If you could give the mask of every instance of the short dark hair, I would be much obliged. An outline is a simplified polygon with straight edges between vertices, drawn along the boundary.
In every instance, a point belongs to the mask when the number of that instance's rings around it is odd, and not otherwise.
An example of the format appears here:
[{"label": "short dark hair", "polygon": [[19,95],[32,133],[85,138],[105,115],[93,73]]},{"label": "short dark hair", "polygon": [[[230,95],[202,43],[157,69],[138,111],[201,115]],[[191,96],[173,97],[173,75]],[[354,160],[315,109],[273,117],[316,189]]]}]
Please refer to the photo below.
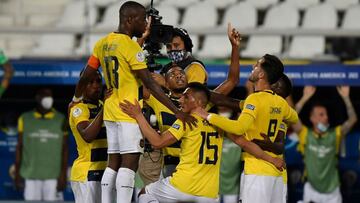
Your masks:
[{"label": "short dark hair", "polygon": [[205,102],[207,103],[210,99],[210,92],[208,88],[204,85],[202,83],[196,82],[192,82],[188,84],[188,88],[189,88],[194,91],[194,92],[203,94],[205,96],[206,100]]},{"label": "short dark hair", "polygon": [[284,98],[288,97],[291,94],[293,86],[291,81],[287,75],[283,73],[280,79],[275,83],[273,84],[279,83],[279,86],[281,87],[277,87],[276,90],[274,90],[276,94],[277,94]]},{"label": "short dark hair", "polygon": [[272,84],[278,81],[282,76],[284,69],[284,68],[283,64],[279,58],[273,55],[267,54],[263,55],[264,61],[261,65],[262,69],[266,72],[267,78],[269,83]]},{"label": "short dark hair", "polygon": [[192,41],[187,31],[188,30],[186,30],[182,28],[174,28],[173,31],[173,37],[176,37],[177,36],[181,38],[184,42],[185,50],[189,52],[193,52],[192,51],[193,46]]},{"label": "short dark hair", "polygon": [[327,108],[324,103],[323,103],[319,101],[316,101],[312,102],[310,110],[310,115],[316,107],[321,107],[326,109],[327,111]]},{"label": "short dark hair", "polygon": [[141,8],[141,10],[145,10],[145,7],[137,2],[133,1],[128,1],[124,3],[120,6],[119,13],[120,22],[123,22],[121,21],[126,20],[126,18],[137,13]]}]

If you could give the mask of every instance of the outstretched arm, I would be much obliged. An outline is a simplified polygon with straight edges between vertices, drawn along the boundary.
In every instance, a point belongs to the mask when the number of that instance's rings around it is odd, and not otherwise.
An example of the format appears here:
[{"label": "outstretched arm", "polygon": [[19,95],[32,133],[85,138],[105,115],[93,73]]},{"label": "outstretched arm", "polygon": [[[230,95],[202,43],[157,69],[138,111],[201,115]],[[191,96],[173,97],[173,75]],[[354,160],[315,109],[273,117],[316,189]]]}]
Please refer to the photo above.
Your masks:
[{"label": "outstretched arm", "polygon": [[349,97],[350,91],[350,87],[348,86],[339,86],[338,85],[337,90],[344,102],[346,107],[348,118],[341,126],[341,135],[343,136],[347,134],[352,128],[357,121],[357,115],[350,99],[350,95]]},{"label": "outstretched arm", "polygon": [[228,23],[228,37],[232,47],[231,56],[231,61],[228,75],[226,80],[214,89],[214,91],[219,93],[222,94],[227,95],[238,85],[239,81],[240,66],[239,61],[239,51],[241,36],[239,32]]},{"label": "outstretched arm", "polygon": [[[301,99],[296,103],[295,108],[296,112],[299,114],[301,111],[303,107],[314,94],[316,91],[316,87],[312,86],[305,86],[303,90],[303,95]],[[302,127],[302,123],[300,119],[299,120],[296,124],[292,125],[292,127],[296,133],[299,133],[301,131]]]},{"label": "outstretched arm", "polygon": [[8,61],[3,64],[4,73],[3,78],[1,84],[1,86],[5,89],[7,89],[10,83],[10,81],[13,75],[14,70],[13,67],[9,61]]}]

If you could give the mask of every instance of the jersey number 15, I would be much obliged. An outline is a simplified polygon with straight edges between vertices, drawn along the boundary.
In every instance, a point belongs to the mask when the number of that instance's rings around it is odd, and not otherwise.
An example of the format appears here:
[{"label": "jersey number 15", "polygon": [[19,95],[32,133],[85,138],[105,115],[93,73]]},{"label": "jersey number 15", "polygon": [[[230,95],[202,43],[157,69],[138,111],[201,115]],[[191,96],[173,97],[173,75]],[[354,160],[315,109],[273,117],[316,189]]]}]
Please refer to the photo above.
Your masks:
[{"label": "jersey number 15", "polygon": [[205,164],[211,164],[216,165],[216,164],[218,160],[218,146],[215,144],[211,144],[210,142],[210,138],[213,137],[216,139],[217,138],[219,138],[219,136],[217,132],[211,132],[209,133],[205,132],[201,132],[202,141],[199,152],[199,158],[198,163],[201,164],[203,163],[204,159],[204,155],[205,141],[206,143],[206,149],[209,150],[213,150],[213,159],[211,159],[208,157],[206,157],[205,162]]}]

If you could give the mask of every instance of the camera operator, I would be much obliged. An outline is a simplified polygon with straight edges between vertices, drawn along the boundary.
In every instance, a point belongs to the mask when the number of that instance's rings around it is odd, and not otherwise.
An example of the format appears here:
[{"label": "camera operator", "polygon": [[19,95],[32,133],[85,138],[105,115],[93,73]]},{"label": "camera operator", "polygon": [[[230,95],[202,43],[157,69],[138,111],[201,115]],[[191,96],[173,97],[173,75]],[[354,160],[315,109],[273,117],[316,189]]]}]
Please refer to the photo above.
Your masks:
[{"label": "camera operator", "polygon": [[192,48],[193,46],[192,41],[188,33],[185,29],[181,28],[174,28],[173,30],[171,42],[166,44],[168,56],[171,61],[170,63],[165,65],[161,72],[163,74],[167,72],[171,68],[173,64],[177,64],[179,66],[184,70],[189,83],[194,82],[198,82],[203,84],[207,82],[207,78],[208,78],[206,70],[204,64],[199,60],[195,59],[192,55]]}]

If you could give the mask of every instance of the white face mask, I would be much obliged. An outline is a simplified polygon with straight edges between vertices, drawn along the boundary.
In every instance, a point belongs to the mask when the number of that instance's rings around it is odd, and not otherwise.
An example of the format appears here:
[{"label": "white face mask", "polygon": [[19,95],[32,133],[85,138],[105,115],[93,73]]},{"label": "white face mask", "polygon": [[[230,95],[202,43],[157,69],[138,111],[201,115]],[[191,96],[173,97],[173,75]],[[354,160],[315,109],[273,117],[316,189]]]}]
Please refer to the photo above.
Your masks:
[{"label": "white face mask", "polygon": [[46,110],[48,110],[52,108],[53,102],[53,98],[49,96],[47,97],[42,98],[41,103],[42,107]]},{"label": "white face mask", "polygon": [[220,112],[219,115],[223,117],[230,118],[232,116],[232,112]]},{"label": "white face mask", "polygon": [[320,122],[320,123],[317,124],[317,128],[323,133],[327,131],[329,126],[328,124],[326,125]]}]

